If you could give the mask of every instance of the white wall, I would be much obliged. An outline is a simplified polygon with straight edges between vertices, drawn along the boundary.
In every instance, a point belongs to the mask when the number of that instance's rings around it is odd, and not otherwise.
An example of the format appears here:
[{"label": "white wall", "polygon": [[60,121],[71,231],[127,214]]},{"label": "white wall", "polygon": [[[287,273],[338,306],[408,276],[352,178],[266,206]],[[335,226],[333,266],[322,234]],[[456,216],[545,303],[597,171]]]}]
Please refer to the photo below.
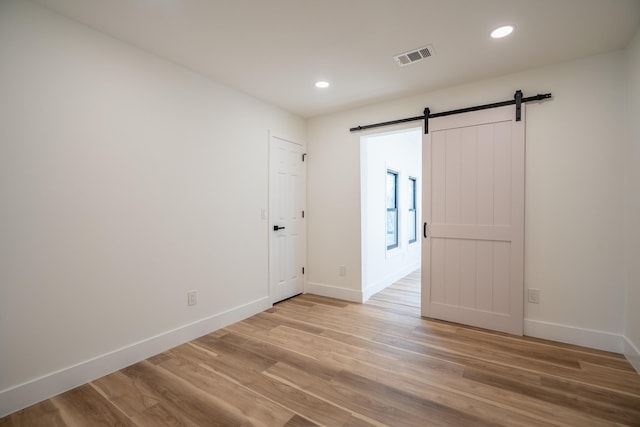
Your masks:
[{"label": "white wall", "polygon": [[[1,1],[0,12],[0,415],[155,353],[268,306],[268,222],[260,218],[261,208],[268,206],[268,131],[304,143],[305,121],[25,1]],[[187,290],[198,290],[198,305],[187,308]]]},{"label": "white wall", "polygon": [[[525,286],[542,289],[540,305],[525,304],[525,331],[531,335],[621,351],[623,324],[623,173],[626,75],[625,52],[614,52],[565,63],[361,108],[313,119],[308,122],[308,150],[313,159],[308,171],[310,210],[315,213],[308,223],[309,253],[309,281],[324,284],[323,289],[336,291],[336,295],[352,295],[362,287],[362,278],[358,271],[361,252],[359,218],[358,142],[362,134],[348,132],[353,126],[419,115],[427,105],[434,112],[512,98],[515,89],[522,89],[527,96],[538,93],[553,92],[553,101],[527,104]],[[345,281],[337,276],[336,265],[345,265],[351,274]]]},{"label": "white wall", "polygon": [[[362,252],[363,302],[372,295],[420,267],[421,251],[420,243],[421,171],[421,157],[422,135],[421,128],[407,131],[387,133],[363,137],[361,143],[361,151],[362,177],[361,181],[362,213]],[[397,248],[386,250],[386,175],[388,169],[398,172],[399,243]],[[409,243],[408,215],[409,203],[409,176],[417,179],[417,221],[416,228],[418,239],[413,243]]]},{"label": "white wall", "polygon": [[625,353],[640,373],[640,29],[628,48],[628,68],[630,105],[628,110],[629,130],[628,142],[625,153],[625,186],[626,190],[625,221],[626,252],[625,263],[626,280],[625,309],[625,335],[627,339]]}]

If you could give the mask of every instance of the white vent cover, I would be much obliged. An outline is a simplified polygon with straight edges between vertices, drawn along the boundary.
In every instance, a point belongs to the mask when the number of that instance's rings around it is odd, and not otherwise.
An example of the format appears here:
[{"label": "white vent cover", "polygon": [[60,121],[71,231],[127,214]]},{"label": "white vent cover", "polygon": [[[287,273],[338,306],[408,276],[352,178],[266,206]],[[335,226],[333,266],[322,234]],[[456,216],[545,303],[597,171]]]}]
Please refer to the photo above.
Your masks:
[{"label": "white vent cover", "polygon": [[428,44],[427,46],[397,55],[394,58],[398,65],[402,66],[406,66],[425,59],[430,57],[434,55],[433,46]]}]

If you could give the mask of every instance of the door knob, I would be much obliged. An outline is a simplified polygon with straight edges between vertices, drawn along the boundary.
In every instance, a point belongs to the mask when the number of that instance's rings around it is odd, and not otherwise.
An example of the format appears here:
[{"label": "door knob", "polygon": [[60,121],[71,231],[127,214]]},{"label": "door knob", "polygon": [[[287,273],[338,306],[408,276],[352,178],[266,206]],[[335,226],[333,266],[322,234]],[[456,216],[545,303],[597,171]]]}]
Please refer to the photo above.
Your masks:
[{"label": "door knob", "polygon": [[275,231],[281,230],[286,228],[283,226],[274,225],[273,228],[274,232]]}]

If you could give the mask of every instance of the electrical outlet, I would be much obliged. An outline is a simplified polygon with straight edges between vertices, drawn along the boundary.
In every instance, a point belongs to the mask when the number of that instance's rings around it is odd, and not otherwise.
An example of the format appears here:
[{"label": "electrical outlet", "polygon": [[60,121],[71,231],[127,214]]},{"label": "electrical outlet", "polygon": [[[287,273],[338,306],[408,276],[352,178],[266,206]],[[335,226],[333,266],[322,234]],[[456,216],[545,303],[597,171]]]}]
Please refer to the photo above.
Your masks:
[{"label": "electrical outlet", "polygon": [[338,272],[339,276],[343,277],[346,276],[346,267],[344,266],[339,266],[338,268]]},{"label": "electrical outlet", "polygon": [[528,302],[531,303],[538,304],[540,301],[540,291],[539,289],[535,289],[529,288],[528,291]]},{"label": "electrical outlet", "polygon": [[195,290],[193,290],[188,292],[188,306],[192,306],[197,304],[197,291]]}]

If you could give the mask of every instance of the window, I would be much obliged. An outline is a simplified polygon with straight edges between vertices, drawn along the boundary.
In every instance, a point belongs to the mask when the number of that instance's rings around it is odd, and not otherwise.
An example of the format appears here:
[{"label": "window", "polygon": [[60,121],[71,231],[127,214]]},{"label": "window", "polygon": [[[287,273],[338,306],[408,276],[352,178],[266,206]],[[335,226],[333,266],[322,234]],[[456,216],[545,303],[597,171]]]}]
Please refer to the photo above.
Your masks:
[{"label": "window", "polygon": [[417,180],[413,177],[409,177],[409,192],[408,199],[409,203],[408,214],[408,233],[409,243],[414,243],[417,239],[417,216],[416,211],[417,197],[416,193],[417,185]]},{"label": "window", "polygon": [[387,169],[386,182],[386,238],[387,250],[388,250],[398,247],[398,173]]}]

